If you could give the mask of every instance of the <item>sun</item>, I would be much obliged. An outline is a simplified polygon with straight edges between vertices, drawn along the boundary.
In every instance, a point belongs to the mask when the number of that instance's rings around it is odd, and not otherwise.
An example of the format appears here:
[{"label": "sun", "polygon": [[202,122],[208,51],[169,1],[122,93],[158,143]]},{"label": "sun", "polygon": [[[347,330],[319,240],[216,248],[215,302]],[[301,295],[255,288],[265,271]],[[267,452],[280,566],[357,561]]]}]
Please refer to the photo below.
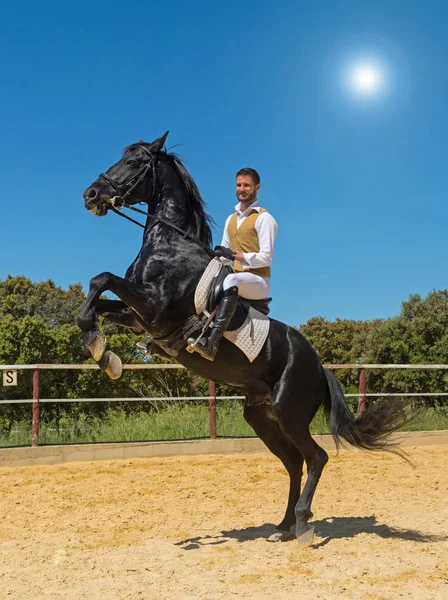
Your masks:
[{"label": "sun", "polygon": [[362,64],[353,67],[350,71],[350,78],[349,76],[351,87],[358,93],[368,95],[378,92],[381,88],[383,83],[382,71],[376,65]]}]

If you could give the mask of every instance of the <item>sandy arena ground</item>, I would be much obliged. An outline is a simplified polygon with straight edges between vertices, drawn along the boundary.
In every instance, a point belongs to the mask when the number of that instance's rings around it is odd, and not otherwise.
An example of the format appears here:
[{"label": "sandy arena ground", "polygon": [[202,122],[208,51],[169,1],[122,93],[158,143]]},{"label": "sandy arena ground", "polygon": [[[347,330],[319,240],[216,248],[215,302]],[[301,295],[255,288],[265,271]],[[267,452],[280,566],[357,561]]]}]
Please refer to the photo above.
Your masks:
[{"label": "sandy arena ground", "polygon": [[272,533],[272,524],[281,520],[286,503],[287,477],[279,461],[268,453],[237,455],[139,459],[0,469],[0,599],[28,600],[53,599],[154,599],[211,600],[238,597],[255,600],[332,599],[380,600],[416,598],[425,600],[448,599],[448,446],[410,448],[408,452],[416,468],[391,455],[348,451],[331,457],[317,491],[313,507],[316,536],[313,546],[301,550],[295,542],[269,543],[264,539]]}]

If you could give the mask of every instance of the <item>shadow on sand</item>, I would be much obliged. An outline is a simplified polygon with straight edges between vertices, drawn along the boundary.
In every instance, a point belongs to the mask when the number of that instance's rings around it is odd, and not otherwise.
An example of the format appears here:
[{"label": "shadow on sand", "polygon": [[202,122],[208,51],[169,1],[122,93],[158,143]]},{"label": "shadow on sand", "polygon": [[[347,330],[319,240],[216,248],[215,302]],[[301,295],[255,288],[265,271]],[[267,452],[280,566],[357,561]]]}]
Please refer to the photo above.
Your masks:
[{"label": "shadow on sand", "polygon": [[[397,539],[405,541],[412,541],[422,543],[432,543],[447,540],[448,536],[428,534],[414,530],[394,528],[387,525],[378,523],[375,515],[365,517],[340,517],[330,518],[318,521],[312,521],[317,538],[325,538],[321,540],[316,540],[312,547],[317,548],[324,546],[335,539],[353,538],[360,534],[371,534],[387,539]],[[276,531],[275,525],[267,523],[260,526],[221,531],[219,535],[213,536],[200,536],[176,542],[176,545],[180,546],[185,550],[192,550],[204,545],[216,545],[223,544],[233,539],[239,542],[253,541],[259,539],[266,539]]]}]

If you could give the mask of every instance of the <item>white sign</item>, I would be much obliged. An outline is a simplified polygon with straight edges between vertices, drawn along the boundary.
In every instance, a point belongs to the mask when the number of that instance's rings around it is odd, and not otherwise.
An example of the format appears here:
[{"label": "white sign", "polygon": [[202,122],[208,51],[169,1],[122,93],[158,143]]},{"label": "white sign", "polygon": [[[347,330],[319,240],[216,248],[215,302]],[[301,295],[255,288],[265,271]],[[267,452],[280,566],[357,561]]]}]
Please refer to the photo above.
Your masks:
[{"label": "white sign", "polygon": [[7,371],[3,371],[3,385],[6,386],[16,386],[17,384],[17,371],[13,370],[5,370]]}]

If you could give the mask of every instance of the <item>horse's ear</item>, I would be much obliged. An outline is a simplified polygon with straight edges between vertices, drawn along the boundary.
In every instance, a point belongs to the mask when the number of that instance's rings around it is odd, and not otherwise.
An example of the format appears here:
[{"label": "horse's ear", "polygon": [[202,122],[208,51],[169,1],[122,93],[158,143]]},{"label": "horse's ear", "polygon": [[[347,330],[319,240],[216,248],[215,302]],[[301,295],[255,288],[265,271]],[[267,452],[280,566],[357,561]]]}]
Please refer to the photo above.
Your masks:
[{"label": "horse's ear", "polygon": [[158,153],[163,147],[168,136],[169,132],[168,130],[164,135],[157,139],[152,142],[148,148],[151,153]]}]

